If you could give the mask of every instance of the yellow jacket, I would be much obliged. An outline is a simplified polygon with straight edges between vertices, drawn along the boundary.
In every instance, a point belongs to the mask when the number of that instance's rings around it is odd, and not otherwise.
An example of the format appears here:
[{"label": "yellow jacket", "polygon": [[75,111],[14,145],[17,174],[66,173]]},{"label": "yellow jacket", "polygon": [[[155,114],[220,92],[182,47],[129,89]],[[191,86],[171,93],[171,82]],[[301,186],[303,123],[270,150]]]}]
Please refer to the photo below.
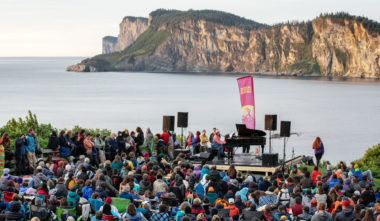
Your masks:
[{"label": "yellow jacket", "polygon": [[207,143],[209,141],[207,135],[206,135],[202,133],[200,136],[200,139],[201,143]]}]

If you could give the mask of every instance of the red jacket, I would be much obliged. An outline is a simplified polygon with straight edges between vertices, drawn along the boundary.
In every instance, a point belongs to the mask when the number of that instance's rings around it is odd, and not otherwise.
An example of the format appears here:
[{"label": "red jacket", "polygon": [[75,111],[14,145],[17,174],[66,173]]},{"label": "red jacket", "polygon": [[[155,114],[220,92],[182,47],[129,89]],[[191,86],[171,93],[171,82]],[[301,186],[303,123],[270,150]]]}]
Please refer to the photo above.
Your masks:
[{"label": "red jacket", "polygon": [[226,207],[230,209],[229,216],[232,217],[235,215],[239,215],[240,213],[239,214],[239,209],[234,205],[228,205],[230,206]]},{"label": "red jacket", "polygon": [[319,175],[321,175],[321,172],[317,170],[313,170],[312,174],[312,178],[313,184],[316,184],[318,174]]},{"label": "red jacket", "polygon": [[293,215],[294,217],[299,215],[303,213],[302,208],[303,210],[303,205],[301,204],[293,204],[291,208],[292,210]]},{"label": "red jacket", "polygon": [[160,139],[164,139],[163,140],[164,145],[167,145],[169,139],[169,135],[170,136],[168,132],[164,132],[160,135]]}]

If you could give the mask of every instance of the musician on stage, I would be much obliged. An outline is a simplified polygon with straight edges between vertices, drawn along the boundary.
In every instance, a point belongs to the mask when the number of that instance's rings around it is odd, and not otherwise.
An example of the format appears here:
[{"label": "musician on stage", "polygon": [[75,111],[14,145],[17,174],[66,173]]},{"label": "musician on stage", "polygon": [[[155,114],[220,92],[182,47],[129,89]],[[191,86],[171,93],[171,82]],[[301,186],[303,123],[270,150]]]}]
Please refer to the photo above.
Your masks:
[{"label": "musician on stage", "polygon": [[218,131],[217,130],[214,136],[213,135],[213,139],[212,146],[211,144],[212,149],[217,149],[218,151],[218,159],[222,159],[222,158],[224,154],[224,149],[223,144],[227,143],[225,142],[227,141],[222,141],[220,136],[220,132]]}]

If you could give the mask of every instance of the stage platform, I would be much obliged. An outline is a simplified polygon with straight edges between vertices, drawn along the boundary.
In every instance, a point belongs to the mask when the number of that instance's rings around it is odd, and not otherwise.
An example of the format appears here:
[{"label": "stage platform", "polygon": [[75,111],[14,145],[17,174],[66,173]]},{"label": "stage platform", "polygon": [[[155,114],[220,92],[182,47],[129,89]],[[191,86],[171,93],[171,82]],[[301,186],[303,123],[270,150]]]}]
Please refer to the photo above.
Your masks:
[{"label": "stage platform", "polygon": [[[265,173],[266,176],[275,172],[275,171],[283,166],[282,164],[277,165],[272,167],[266,166],[262,166],[261,156],[257,155],[249,154],[235,154],[233,160],[225,158],[224,160],[217,160],[217,156],[211,161],[207,161],[207,164],[212,165],[216,165],[217,169],[221,171],[227,171],[230,165],[234,165],[237,170],[247,172],[252,172]],[[293,164],[293,165],[297,164],[302,163],[303,156],[298,156],[285,162],[285,167],[288,167]],[[201,162],[194,162],[194,165],[199,165]]]}]

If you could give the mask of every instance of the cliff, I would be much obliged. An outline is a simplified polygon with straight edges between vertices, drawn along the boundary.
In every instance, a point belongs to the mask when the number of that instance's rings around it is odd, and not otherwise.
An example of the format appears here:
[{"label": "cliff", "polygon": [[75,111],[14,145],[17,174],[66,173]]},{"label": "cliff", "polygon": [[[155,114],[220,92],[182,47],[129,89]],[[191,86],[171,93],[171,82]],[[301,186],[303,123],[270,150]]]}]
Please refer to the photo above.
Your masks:
[{"label": "cliff", "polygon": [[103,38],[103,54],[107,54],[115,52],[118,52],[123,50],[134,42],[138,37],[140,35],[144,32],[145,32],[148,27],[148,18],[126,16],[128,17],[124,17],[122,21],[119,26],[119,33],[118,37],[107,36]]},{"label": "cliff", "polygon": [[116,45],[104,47],[112,41],[103,42],[103,53],[112,53],[99,55],[67,68],[68,71],[138,71],[161,72],[241,72],[271,74],[312,74],[334,76],[380,78],[380,24],[362,17],[351,16],[345,13],[322,15],[312,21],[297,23],[280,24],[272,26],[262,24],[227,13],[207,10],[201,11],[194,11],[156,10],[150,14],[149,18],[138,22],[124,18],[120,26],[120,32]]}]

